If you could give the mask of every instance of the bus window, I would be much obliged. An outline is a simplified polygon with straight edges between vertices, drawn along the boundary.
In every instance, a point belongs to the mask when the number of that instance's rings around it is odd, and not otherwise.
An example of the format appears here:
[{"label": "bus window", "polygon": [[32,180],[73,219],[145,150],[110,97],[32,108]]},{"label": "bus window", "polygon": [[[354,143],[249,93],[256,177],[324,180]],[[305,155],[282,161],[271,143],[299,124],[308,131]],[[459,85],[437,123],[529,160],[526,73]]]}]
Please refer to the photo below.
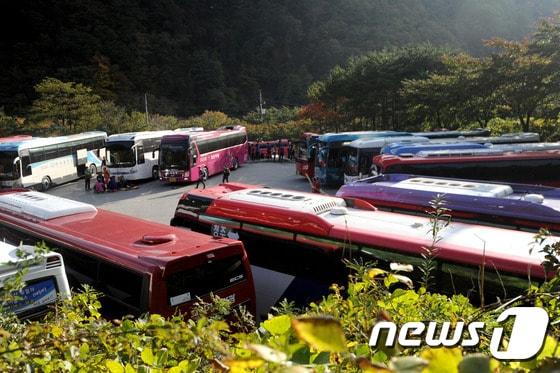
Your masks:
[{"label": "bus window", "polygon": [[168,295],[168,301],[171,306],[175,306],[195,299],[213,292],[227,288],[247,279],[243,263],[242,256],[237,256],[227,257],[220,260],[209,260],[204,264],[186,271],[178,272],[170,275],[166,282]]},{"label": "bus window", "polygon": [[137,163],[140,164],[144,164],[145,162],[144,148],[143,145],[137,145],[136,149],[137,155],[137,159],[138,159]]}]

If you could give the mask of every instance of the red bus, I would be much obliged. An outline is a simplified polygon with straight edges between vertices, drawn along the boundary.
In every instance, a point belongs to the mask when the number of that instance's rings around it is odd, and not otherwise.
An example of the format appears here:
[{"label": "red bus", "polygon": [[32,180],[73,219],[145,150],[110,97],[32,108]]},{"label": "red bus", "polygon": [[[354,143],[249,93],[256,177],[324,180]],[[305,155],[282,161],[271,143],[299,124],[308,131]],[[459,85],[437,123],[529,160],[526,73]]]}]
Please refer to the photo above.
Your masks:
[{"label": "red bus", "polygon": [[216,238],[96,208],[91,205],[41,193],[21,189],[0,191],[0,232],[2,239],[11,244],[35,245],[42,240],[50,248],[62,255],[69,282],[72,287],[76,288],[83,284],[89,284],[105,295],[101,299],[103,316],[116,317],[130,314],[136,316],[147,312],[170,316],[178,312],[187,313],[198,297],[208,300],[210,292],[232,301],[235,306],[244,305],[251,312],[255,313],[255,292],[251,271],[242,242],[229,239]]},{"label": "red bus", "polygon": [[302,135],[300,141],[296,145],[294,159],[295,157],[296,170],[296,174],[306,177],[307,176],[313,179],[315,164],[314,164],[316,149],[313,148],[313,146],[317,141],[319,135],[315,133],[307,132]]},{"label": "red bus", "polygon": [[204,179],[212,175],[223,172],[225,165],[233,170],[237,169],[240,165],[248,160],[248,146],[246,128],[241,126],[228,126],[217,130],[204,132],[180,131],[162,137],[160,149],[159,164],[160,180],[168,183],[197,181],[201,174]]},{"label": "red bus", "polygon": [[[201,190],[192,190],[184,194],[179,201],[172,224],[186,226],[201,232],[217,232],[222,235],[235,235],[245,243],[251,263],[297,275],[314,269],[336,278],[341,265],[337,266],[336,259],[350,257],[376,261],[379,267],[388,267],[391,262],[415,264],[411,278],[419,278],[424,249],[432,244],[430,218],[380,211],[362,200],[349,200],[323,195],[235,184],[227,184]],[[453,222],[440,230],[441,240],[437,242],[438,271],[435,275],[435,286],[440,289],[469,291],[478,280],[480,266],[486,266],[485,279],[487,294],[503,296],[503,287],[516,292],[527,290],[528,279],[540,281],[546,277],[542,263],[545,255],[536,248],[529,252],[534,242],[534,233]]]},{"label": "red bus", "polygon": [[428,176],[495,181],[555,186],[560,187],[560,151],[532,151],[506,152],[487,150],[479,151],[473,150],[465,151],[441,151],[421,152],[416,155],[410,156],[379,155],[373,158],[373,174],[400,173]]}]

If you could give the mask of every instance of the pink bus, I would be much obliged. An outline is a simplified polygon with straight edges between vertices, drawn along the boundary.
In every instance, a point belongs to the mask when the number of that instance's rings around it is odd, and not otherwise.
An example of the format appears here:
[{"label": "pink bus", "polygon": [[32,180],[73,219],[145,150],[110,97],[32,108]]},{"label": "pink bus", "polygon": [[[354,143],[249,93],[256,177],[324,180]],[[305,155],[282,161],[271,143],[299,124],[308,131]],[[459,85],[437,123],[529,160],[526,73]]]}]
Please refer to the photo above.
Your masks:
[{"label": "pink bus", "polygon": [[162,137],[160,149],[159,164],[160,180],[168,183],[197,181],[201,174],[204,179],[212,175],[223,172],[225,165],[234,170],[248,160],[248,146],[246,128],[241,126],[227,126],[214,131],[200,132],[184,132],[180,131]]}]

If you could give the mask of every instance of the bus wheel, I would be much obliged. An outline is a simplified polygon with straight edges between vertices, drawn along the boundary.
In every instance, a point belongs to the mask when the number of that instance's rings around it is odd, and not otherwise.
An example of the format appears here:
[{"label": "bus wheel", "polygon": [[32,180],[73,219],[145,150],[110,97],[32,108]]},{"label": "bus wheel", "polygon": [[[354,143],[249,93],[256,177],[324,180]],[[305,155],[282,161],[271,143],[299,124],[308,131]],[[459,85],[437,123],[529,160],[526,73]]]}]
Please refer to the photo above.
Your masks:
[{"label": "bus wheel", "polygon": [[153,166],[155,167],[152,168],[152,179],[157,180],[159,177],[159,172],[158,167]]},{"label": "bus wheel", "polygon": [[90,171],[92,175],[93,176],[97,175],[97,168],[95,164],[90,164],[89,169],[90,167]]},{"label": "bus wheel", "polygon": [[239,168],[239,163],[237,158],[234,158],[232,161],[232,169],[235,170]]},{"label": "bus wheel", "polygon": [[45,192],[46,191],[51,187],[51,181],[50,177],[46,176],[42,178],[41,185],[41,191]]},{"label": "bus wheel", "polygon": [[205,166],[203,169],[203,174],[202,178],[205,182],[208,178],[208,170]]}]

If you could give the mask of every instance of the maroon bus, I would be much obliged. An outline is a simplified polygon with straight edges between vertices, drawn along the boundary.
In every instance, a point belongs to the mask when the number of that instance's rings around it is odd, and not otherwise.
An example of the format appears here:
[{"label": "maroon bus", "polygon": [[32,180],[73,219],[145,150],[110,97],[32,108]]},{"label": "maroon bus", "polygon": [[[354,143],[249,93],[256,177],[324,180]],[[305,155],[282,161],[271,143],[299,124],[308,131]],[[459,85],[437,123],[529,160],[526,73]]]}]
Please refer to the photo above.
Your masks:
[{"label": "maroon bus", "polygon": [[96,208],[91,205],[37,192],[21,189],[0,191],[0,232],[2,239],[11,244],[35,245],[44,241],[48,247],[62,255],[70,285],[75,288],[87,283],[105,295],[101,299],[103,315],[110,317],[118,317],[129,314],[136,316],[147,312],[170,316],[178,312],[188,313],[197,298],[208,299],[210,293],[229,299],[235,306],[244,305],[251,312],[255,313],[255,293],[251,270],[242,242],[224,238],[216,238]]},{"label": "maroon bus", "polygon": [[[197,231],[238,238],[245,243],[252,264],[297,276],[302,274],[324,276],[343,281],[340,258],[357,258],[376,261],[378,266],[387,267],[393,262],[421,265],[424,249],[432,244],[430,218],[381,211],[364,201],[356,199],[345,199],[323,195],[237,184],[223,184],[216,187],[189,191],[181,197],[171,224],[185,226]],[[470,224],[453,222],[440,229],[437,251],[438,270],[435,280],[438,288],[450,288],[468,290],[478,281],[480,266],[486,267],[485,279],[487,294],[501,294],[504,285],[515,292],[526,289],[530,279],[541,280],[547,277],[541,263],[545,256],[536,248],[530,252],[534,239],[534,233]],[[410,276],[420,278],[420,271],[417,267]]]},{"label": "maroon bus", "polygon": [[201,174],[204,179],[210,176],[224,171],[224,166],[234,170],[248,160],[248,146],[246,128],[241,126],[227,126],[214,131],[201,132],[185,131],[179,131],[175,133],[163,136],[161,140],[159,163],[160,180],[168,183],[197,181]]},{"label": "maroon bus", "polygon": [[560,151],[555,150],[547,151],[533,151],[505,152],[489,150],[478,151],[473,149],[461,152],[447,151],[421,152],[416,155],[408,156],[380,155],[373,158],[373,174],[397,173],[441,177],[495,181],[556,186],[560,186]]}]

